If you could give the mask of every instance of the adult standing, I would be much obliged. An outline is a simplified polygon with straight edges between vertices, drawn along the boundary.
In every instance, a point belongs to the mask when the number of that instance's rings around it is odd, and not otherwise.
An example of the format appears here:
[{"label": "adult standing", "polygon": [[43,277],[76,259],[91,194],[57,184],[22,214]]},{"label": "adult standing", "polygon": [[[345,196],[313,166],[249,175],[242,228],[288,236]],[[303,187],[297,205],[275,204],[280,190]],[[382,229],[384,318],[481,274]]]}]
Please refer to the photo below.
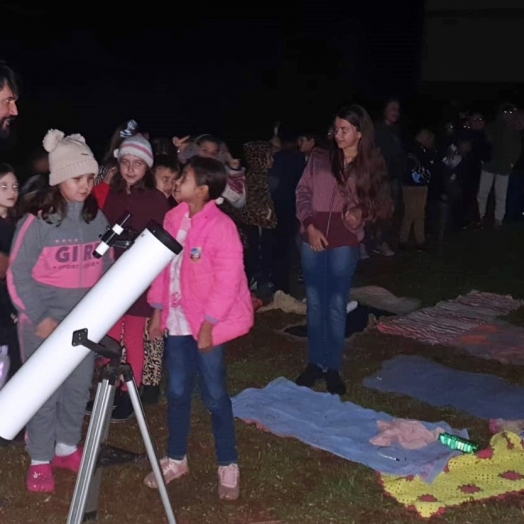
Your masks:
[{"label": "adult standing", "polygon": [[391,216],[392,206],[384,160],[379,150],[375,147],[373,124],[366,110],[358,105],[351,105],[341,109],[336,115],[334,123],[334,139],[329,150],[314,149],[296,190],[297,216],[300,222],[303,243],[301,251],[303,274],[306,288],[307,310],[308,365],[295,382],[299,385],[311,387],[319,380],[325,378],[328,391],[333,394],[343,395],[347,389],[340,376],[340,371],[345,340],[346,308],[352,280],[359,258],[359,245],[363,238],[365,225],[380,220],[386,220]]}]

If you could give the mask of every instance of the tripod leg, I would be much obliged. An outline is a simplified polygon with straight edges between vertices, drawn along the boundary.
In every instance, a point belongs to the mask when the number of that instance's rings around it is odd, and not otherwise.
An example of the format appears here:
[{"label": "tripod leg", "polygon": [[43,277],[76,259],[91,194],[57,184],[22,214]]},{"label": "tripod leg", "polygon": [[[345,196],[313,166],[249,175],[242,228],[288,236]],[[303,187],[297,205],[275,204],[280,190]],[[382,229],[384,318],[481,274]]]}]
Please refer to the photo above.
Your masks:
[{"label": "tripod leg", "polygon": [[89,426],[85,441],[83,454],[78,474],[68,517],[67,524],[82,524],[84,517],[84,512],[89,489],[97,461],[100,447],[106,429],[114,396],[114,385],[110,384],[109,380],[105,379],[98,384]]},{"label": "tripod leg", "polygon": [[150,435],[144,413],[142,404],[133,378],[126,380],[126,384],[134,410],[149,460],[157,482],[158,488],[167,518],[169,524],[176,524],[175,517],[169,499],[164,479],[156,453]]}]

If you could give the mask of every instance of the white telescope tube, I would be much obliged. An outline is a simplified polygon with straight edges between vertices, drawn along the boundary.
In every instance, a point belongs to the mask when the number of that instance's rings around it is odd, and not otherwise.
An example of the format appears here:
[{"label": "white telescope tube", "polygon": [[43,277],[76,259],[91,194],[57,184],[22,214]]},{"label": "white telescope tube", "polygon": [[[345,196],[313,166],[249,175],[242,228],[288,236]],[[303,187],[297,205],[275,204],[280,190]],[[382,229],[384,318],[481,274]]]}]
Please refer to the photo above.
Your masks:
[{"label": "white telescope tube", "polygon": [[73,332],[87,328],[89,340],[98,343],[139,297],[182,248],[162,227],[151,222],[147,227],[136,239],[131,248],[122,255],[63,320],[51,334],[0,391],[0,437],[11,441],[91,351],[83,346],[73,346]]}]

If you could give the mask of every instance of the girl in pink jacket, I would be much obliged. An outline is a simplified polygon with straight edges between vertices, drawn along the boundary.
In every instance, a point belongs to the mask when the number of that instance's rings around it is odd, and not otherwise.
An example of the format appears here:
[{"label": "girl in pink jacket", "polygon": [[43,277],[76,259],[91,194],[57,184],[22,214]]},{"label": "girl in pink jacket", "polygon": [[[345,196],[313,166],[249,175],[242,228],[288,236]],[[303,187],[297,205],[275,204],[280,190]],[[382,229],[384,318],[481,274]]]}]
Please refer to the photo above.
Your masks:
[{"label": "girl in pink jacket", "polygon": [[[228,174],[222,163],[214,159],[195,156],[188,161],[175,185],[175,197],[179,204],[165,215],[164,228],[184,246],[183,250],[153,283],[148,294],[148,300],[154,310],[150,325],[150,338],[165,336],[165,357],[168,379],[167,389],[168,409],[168,435],[167,455],[160,461],[166,484],[189,473],[186,453],[190,419],[191,400],[196,377],[198,373],[201,397],[211,416],[218,466],[218,492],[220,499],[235,500],[239,495],[239,470],[231,402],[226,387],[226,372],[224,358],[224,343],[247,333],[253,325],[253,308],[244,268],[242,243],[235,223],[220,207],[228,205],[221,196],[225,188]],[[143,480],[148,487],[158,488],[152,472]]]}]

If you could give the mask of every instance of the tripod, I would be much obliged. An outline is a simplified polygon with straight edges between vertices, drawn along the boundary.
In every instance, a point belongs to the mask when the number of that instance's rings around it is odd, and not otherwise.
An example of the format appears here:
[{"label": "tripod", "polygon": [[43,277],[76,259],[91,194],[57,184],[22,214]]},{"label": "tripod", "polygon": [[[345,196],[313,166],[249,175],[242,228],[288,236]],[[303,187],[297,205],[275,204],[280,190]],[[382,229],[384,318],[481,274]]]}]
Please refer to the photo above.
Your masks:
[{"label": "tripod", "polygon": [[67,524],[80,524],[84,521],[96,519],[99,492],[102,472],[99,457],[102,443],[108,436],[113,403],[115,395],[116,385],[119,376],[123,376],[134,410],[149,460],[153,470],[167,518],[169,524],[176,524],[175,516],[172,509],[164,480],[147,425],[143,409],[130,365],[120,363],[122,348],[117,341],[107,336],[98,344],[88,339],[87,328],[73,332],[73,346],[82,345],[102,356],[110,358],[110,362],[102,374],[98,384],[89,426],[84,446],[83,454],[68,517]]}]

